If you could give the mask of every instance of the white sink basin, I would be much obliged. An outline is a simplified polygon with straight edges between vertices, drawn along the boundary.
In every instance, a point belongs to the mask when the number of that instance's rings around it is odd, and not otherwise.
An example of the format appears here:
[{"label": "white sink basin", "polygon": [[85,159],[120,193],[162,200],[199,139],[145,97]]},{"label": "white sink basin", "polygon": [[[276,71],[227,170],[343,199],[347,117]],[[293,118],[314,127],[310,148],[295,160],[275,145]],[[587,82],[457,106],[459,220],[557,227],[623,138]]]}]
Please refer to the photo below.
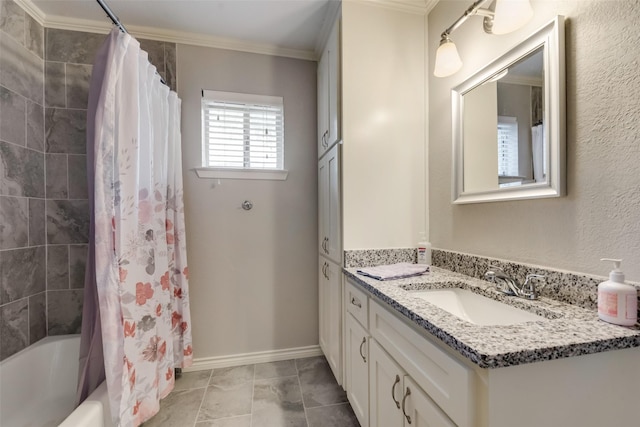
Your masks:
[{"label": "white sink basin", "polygon": [[479,325],[510,325],[524,322],[545,320],[545,318],[486,297],[480,295],[468,290],[457,288],[451,288],[447,289],[411,291],[411,295],[422,299],[468,322]]}]

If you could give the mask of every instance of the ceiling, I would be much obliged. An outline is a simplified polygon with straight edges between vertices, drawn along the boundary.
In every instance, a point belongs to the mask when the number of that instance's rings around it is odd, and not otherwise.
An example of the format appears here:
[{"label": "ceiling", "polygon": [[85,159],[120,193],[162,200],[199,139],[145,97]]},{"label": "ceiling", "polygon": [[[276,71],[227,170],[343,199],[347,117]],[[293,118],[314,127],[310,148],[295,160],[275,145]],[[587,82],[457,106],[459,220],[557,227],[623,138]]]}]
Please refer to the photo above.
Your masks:
[{"label": "ceiling", "polygon": [[[186,42],[192,39],[194,44],[245,46],[244,50],[278,54],[313,59],[324,35],[326,22],[337,9],[340,0],[105,0],[105,2],[130,32],[135,35],[169,41]],[[21,0],[20,3],[32,3],[45,25],[49,27],[105,31],[110,28],[111,22],[95,0]]]}]

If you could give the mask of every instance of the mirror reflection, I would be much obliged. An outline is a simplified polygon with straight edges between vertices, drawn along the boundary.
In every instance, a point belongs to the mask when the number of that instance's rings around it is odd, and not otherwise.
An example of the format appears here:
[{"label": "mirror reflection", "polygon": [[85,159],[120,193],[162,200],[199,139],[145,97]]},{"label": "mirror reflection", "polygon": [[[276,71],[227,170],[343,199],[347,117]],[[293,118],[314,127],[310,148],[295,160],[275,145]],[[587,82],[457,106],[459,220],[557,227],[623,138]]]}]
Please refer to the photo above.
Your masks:
[{"label": "mirror reflection", "polygon": [[462,95],[463,111],[463,133],[465,142],[463,147],[464,169],[463,187],[465,192],[484,191],[546,182],[548,174],[547,155],[544,133],[544,46],[540,46],[533,51]]},{"label": "mirror reflection", "polygon": [[563,16],[557,16],[552,21],[452,89],[452,202],[456,204],[477,203],[565,196],[566,191],[565,175],[566,157],[565,128],[565,87],[564,20]]}]

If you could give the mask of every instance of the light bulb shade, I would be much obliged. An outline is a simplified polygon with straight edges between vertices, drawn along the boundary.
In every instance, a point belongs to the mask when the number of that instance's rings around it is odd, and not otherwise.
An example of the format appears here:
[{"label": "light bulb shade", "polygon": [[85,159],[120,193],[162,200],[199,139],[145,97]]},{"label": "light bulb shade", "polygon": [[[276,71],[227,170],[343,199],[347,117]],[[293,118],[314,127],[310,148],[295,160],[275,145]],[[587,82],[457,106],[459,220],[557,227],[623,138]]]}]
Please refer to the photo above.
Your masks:
[{"label": "light bulb shade", "polygon": [[497,0],[493,20],[492,33],[497,35],[504,34],[514,31],[526,24],[533,17],[533,11],[529,0]]},{"label": "light bulb shade", "polygon": [[441,42],[439,48],[437,49],[435,62],[434,73],[435,77],[446,77],[455,73],[463,66],[455,44],[450,39],[446,39]]}]

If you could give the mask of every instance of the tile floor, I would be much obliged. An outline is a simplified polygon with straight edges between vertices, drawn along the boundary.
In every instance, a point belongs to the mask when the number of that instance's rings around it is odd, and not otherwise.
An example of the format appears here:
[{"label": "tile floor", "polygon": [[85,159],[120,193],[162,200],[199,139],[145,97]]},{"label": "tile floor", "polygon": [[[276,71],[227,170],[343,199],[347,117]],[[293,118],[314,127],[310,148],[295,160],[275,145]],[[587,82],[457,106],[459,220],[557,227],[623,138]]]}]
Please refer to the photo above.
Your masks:
[{"label": "tile floor", "polygon": [[293,360],[183,373],[171,394],[161,402],[161,410],[155,417],[144,423],[144,427],[353,427],[360,427],[343,391],[337,383],[324,356]]}]

